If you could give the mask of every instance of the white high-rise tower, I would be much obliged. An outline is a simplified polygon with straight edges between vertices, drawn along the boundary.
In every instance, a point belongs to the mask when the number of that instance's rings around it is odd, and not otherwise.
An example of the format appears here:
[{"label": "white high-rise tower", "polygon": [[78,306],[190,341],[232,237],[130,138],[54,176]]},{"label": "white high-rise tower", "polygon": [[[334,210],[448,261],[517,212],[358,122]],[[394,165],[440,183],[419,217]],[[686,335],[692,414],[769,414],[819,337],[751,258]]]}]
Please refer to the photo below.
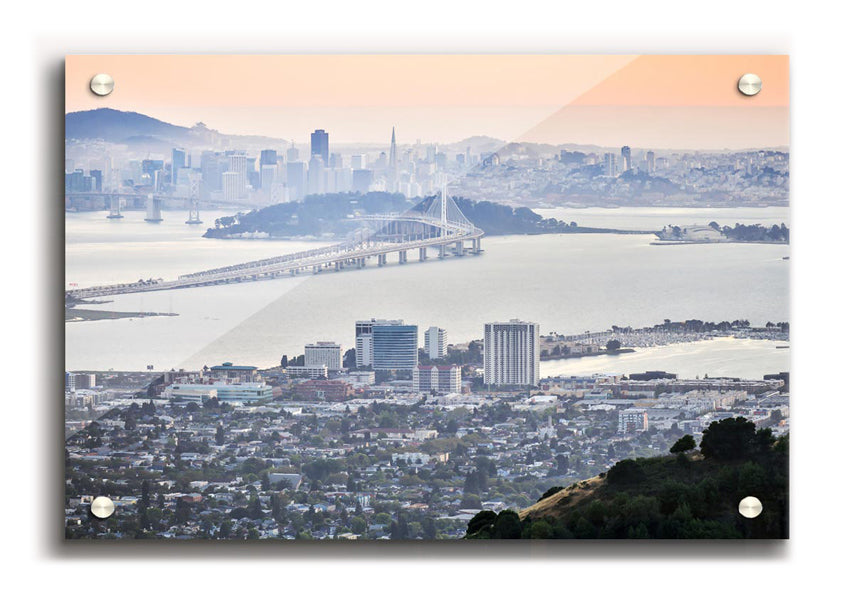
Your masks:
[{"label": "white high-rise tower", "polygon": [[539,324],[514,320],[506,322],[485,323],[484,342],[484,384],[491,385],[536,386],[539,382],[539,361],[540,355]]},{"label": "white high-rise tower", "polygon": [[425,349],[430,359],[439,359],[445,357],[447,351],[446,330],[433,326],[425,331]]}]

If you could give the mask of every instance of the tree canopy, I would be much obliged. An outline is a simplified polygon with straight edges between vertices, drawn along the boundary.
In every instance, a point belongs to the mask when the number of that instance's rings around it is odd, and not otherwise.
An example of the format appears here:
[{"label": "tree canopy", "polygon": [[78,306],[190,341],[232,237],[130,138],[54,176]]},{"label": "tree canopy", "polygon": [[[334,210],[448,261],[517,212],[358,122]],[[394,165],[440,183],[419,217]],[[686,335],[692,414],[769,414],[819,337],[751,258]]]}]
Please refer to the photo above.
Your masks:
[{"label": "tree canopy", "polygon": [[696,444],[695,440],[691,434],[687,434],[675,442],[670,449],[670,453],[681,453],[686,452],[692,450],[696,448]]},{"label": "tree canopy", "polygon": [[770,429],[763,429],[756,431],[755,424],[743,417],[725,419],[711,423],[704,432],[700,447],[701,453],[707,458],[714,458],[722,460],[731,460],[744,458],[756,453],[763,451],[773,443],[774,439]]}]

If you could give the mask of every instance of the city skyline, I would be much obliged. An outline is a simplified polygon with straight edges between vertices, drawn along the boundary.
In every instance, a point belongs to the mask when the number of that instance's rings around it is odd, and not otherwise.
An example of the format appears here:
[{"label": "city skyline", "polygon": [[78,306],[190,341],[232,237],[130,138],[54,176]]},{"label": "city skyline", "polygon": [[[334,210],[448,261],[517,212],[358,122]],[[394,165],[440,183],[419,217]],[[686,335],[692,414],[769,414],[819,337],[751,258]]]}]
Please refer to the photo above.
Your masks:
[{"label": "city skyline", "polygon": [[[503,147],[514,144],[534,146],[573,147],[599,151],[620,148],[624,143],[638,149],[669,153],[703,152],[708,153],[732,153],[759,150],[772,150],[789,151],[789,142],[770,145],[707,147],[664,146],[660,144],[638,145],[623,136],[608,139],[608,144],[593,142],[591,138],[581,141],[554,138],[552,133],[543,134],[547,120],[532,129],[543,136],[532,140],[521,137],[517,139],[504,139],[485,132],[472,133],[465,136],[437,140],[419,137],[415,138],[399,138],[397,146],[403,148],[432,145],[443,146],[452,146],[471,140],[483,140],[500,143]],[[100,109],[105,109],[137,114],[157,120],[167,124],[190,129],[200,123],[223,136],[253,139],[252,146],[273,145],[277,143],[282,157],[289,148],[300,148],[309,151],[312,144],[312,135],[318,130],[333,133],[320,123],[309,125],[307,130],[299,131],[296,136],[273,137],[261,133],[225,131],[220,130],[203,121],[188,121],[184,123],[173,123],[151,114],[120,110],[109,105],[85,111],[67,112],[65,116]],[[398,126],[388,121],[376,127],[373,138],[356,141],[332,138],[328,141],[329,149],[379,151],[391,148],[393,138],[398,136]],[[565,108],[560,114],[551,115],[552,120],[562,119],[583,118],[603,107],[577,106]],[[617,121],[624,123],[647,118],[646,107],[622,107]],[[710,124],[702,124],[701,127],[714,127],[717,121],[725,119],[722,108],[718,108]],[[754,122],[757,127],[773,127],[771,115],[762,115],[769,118]],[[673,107],[665,110],[674,113],[678,110]],[[166,155],[159,152],[152,152],[153,155]],[[650,138],[644,138],[644,142],[650,142]],[[685,118],[685,114],[680,114],[679,118]],[[205,147],[200,143],[196,148]]]}]

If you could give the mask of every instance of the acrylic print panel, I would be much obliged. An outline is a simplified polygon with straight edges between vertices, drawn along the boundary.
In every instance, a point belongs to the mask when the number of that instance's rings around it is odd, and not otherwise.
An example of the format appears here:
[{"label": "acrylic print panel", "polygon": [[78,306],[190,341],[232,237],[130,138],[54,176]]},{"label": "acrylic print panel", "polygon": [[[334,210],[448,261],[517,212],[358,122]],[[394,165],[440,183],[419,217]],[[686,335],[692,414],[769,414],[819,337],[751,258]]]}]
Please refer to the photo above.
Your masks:
[{"label": "acrylic print panel", "polygon": [[[65,525],[67,538],[446,540],[509,538],[786,538],[788,534],[789,328],[788,57],[782,56],[345,55],[253,56],[67,56],[65,197],[66,249]],[[761,86],[741,86],[739,79],[756,74]]]}]

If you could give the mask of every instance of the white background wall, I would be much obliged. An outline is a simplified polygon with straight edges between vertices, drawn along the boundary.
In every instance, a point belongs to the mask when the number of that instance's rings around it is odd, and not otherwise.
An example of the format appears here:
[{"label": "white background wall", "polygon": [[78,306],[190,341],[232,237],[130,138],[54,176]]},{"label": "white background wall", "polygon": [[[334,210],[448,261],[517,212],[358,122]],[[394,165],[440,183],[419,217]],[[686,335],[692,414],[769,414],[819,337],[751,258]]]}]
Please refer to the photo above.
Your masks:
[{"label": "white background wall", "polygon": [[[846,374],[846,353],[836,347],[846,333],[847,210],[847,127],[846,31],[835,4],[825,2],[653,1],[557,2],[358,1],[206,3],[151,1],[29,2],[7,7],[3,22],[4,107],[2,111],[3,226],[3,357],[7,373],[28,382],[11,396],[4,392],[2,521],[0,525],[7,589],[43,594],[130,598],[175,596],[248,598],[258,594],[430,598],[454,588],[476,597],[546,598],[627,595],[636,597],[814,597],[841,593],[847,530],[840,487],[847,458],[836,423],[844,421],[847,399],[828,379]],[[790,53],[792,57],[793,171],[793,438],[792,542],[776,544],[541,544],[501,547],[466,545],[369,548],[352,553],[336,546],[127,546],[99,544],[62,545],[61,538],[61,397],[57,392],[61,376],[62,344],[58,289],[61,284],[61,191],[62,58],[65,53],[173,52],[479,52],[667,52]]]}]

